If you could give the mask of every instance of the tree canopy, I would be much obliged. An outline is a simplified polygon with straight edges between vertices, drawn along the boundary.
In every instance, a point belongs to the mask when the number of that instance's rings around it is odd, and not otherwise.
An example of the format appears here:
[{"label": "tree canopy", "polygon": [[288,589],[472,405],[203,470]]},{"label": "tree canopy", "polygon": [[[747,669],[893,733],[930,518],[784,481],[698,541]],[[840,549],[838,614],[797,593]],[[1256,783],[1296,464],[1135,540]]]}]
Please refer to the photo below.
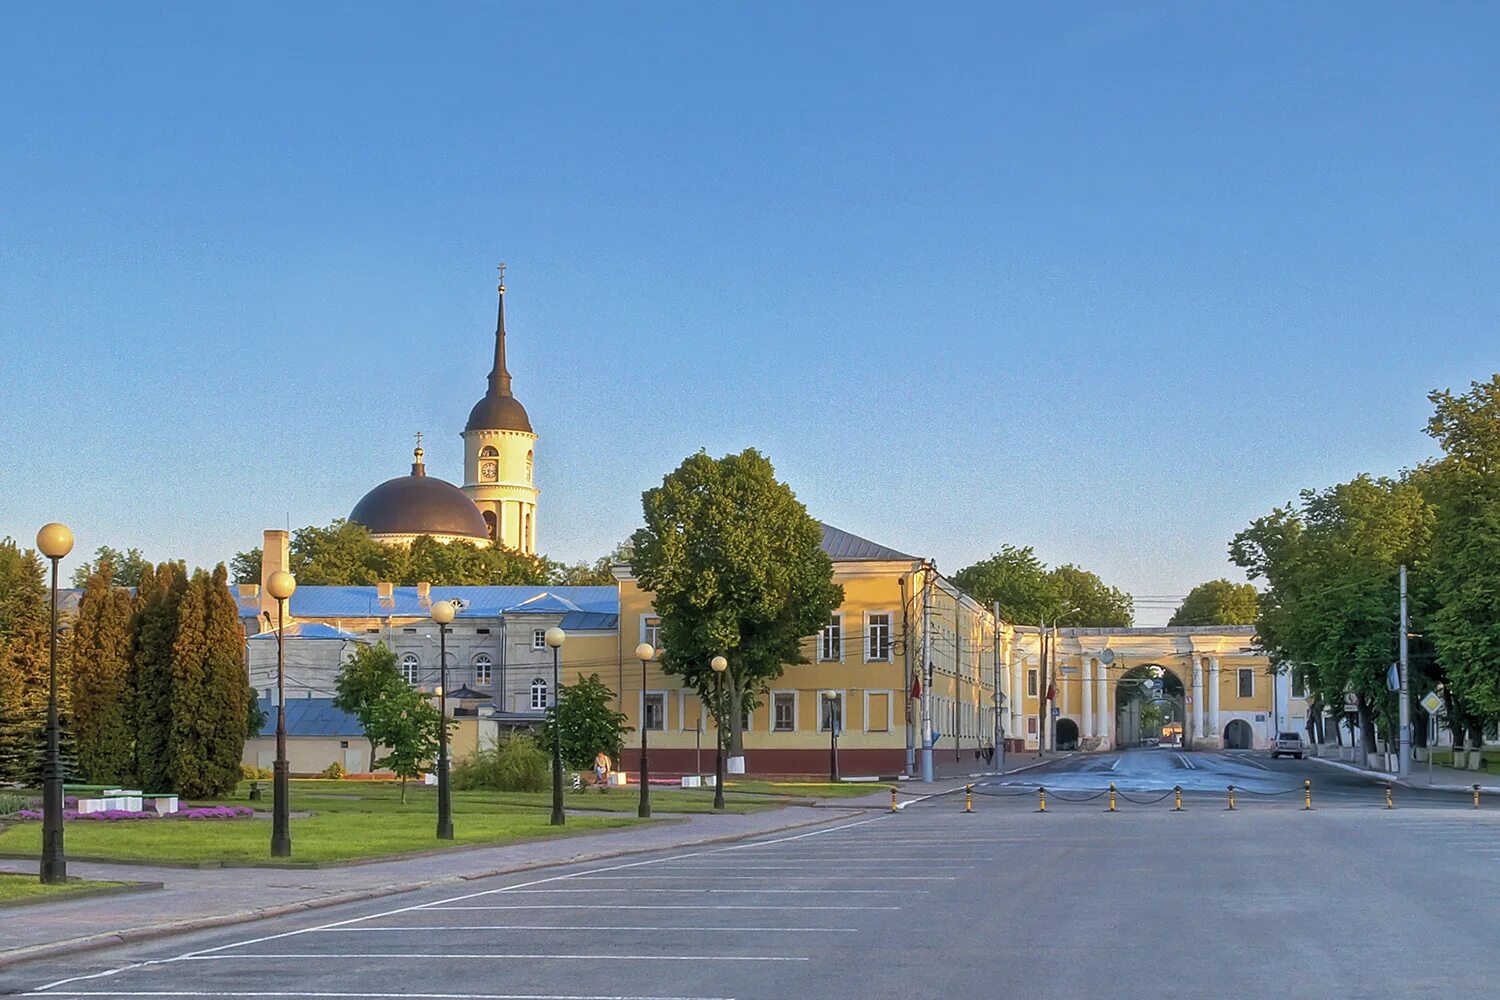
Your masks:
[{"label": "tree canopy", "polygon": [[1168,626],[1255,625],[1258,611],[1258,597],[1254,586],[1247,583],[1235,583],[1226,579],[1220,579],[1199,584],[1188,593],[1169,621]]},{"label": "tree canopy", "polygon": [[129,548],[123,552],[105,544],[97,549],[94,560],[83,562],[73,570],[72,581],[74,587],[86,587],[89,579],[103,567],[108,566],[110,570],[109,581],[113,586],[134,588],[139,586],[144,572],[151,567],[150,561],[144,557],[139,549]]},{"label": "tree canopy", "polygon": [[742,705],[759,696],[787,665],[806,662],[802,642],[824,625],[843,599],[843,588],[833,582],[832,562],[821,547],[822,529],[787,484],[777,480],[771,462],[754,449],[716,459],[702,452],[688,457],[656,487],[643,494],[644,526],[632,535],[633,567],[642,587],[654,594],[654,606],[662,621],[663,670],[681,678],[709,705],[714,682],[710,660],[722,654],[730,661],[726,686],[730,753],[741,754]]},{"label": "tree canopy", "polygon": [[1129,627],[1133,621],[1134,605],[1129,594],[1106,584],[1095,574],[1070,563],[1049,569],[1029,546],[1020,548],[1007,544],[990,557],[964,568],[954,575],[954,582],[970,595],[987,604],[1000,603],[1000,618],[1011,623],[1037,624],[1076,607],[1078,611],[1068,617],[1066,624],[1089,627]]}]

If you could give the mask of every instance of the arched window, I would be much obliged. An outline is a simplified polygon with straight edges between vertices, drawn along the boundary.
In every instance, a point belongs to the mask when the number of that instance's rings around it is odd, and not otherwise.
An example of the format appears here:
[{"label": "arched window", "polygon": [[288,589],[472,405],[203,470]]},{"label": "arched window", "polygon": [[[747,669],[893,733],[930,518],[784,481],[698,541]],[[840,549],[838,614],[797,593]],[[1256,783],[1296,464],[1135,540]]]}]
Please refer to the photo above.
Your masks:
[{"label": "arched window", "polygon": [[416,686],[420,678],[421,670],[420,659],[416,653],[409,652],[402,655],[400,665],[403,678],[409,685]]},{"label": "arched window", "polygon": [[481,652],[474,656],[473,660],[475,683],[481,685],[490,685],[492,674],[492,659],[490,654]]},{"label": "arched window", "polygon": [[490,445],[485,445],[479,453],[481,458],[498,457],[498,452],[496,448]]},{"label": "arched window", "polygon": [[539,711],[548,708],[548,685],[545,679],[538,677],[531,682],[531,709]]},{"label": "arched window", "polygon": [[532,534],[532,513],[527,509],[524,521],[523,533],[521,539],[521,547],[523,552],[530,552],[534,548]]},{"label": "arched window", "polygon": [[498,536],[497,519],[493,510],[486,510],[481,513],[487,526],[489,537],[492,542],[498,542]]},{"label": "arched window", "polygon": [[533,481],[533,475],[534,453],[529,450],[526,457],[526,470],[527,482],[530,483]]}]

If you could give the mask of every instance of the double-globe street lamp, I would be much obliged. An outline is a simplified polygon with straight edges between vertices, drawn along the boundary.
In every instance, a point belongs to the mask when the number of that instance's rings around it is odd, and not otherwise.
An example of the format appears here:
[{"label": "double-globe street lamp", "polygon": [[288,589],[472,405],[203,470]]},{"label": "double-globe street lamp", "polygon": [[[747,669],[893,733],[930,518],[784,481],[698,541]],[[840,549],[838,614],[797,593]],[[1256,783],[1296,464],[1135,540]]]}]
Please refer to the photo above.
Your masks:
[{"label": "double-globe street lamp", "polygon": [[37,548],[51,563],[49,652],[50,660],[49,698],[46,731],[46,749],[42,769],[43,797],[43,838],[39,880],[45,884],[59,884],[66,881],[66,861],[64,849],[64,794],[62,769],[60,757],[60,734],[57,689],[58,618],[57,607],[59,561],[69,553],[73,546],[73,535],[67,526],[55,522],[42,526],[37,535]]},{"label": "double-globe street lamp", "polygon": [[286,742],[284,633],[286,604],[296,590],[296,578],[288,571],[275,571],[267,581],[267,592],[277,603],[277,697],[276,754],[273,773],[273,819],[271,843],[271,856],[276,857],[290,857],[292,852],[289,816],[289,771]]},{"label": "double-globe street lamp", "polygon": [[640,787],[638,813],[639,818],[649,818],[651,814],[649,791],[648,731],[646,687],[648,663],[657,657],[657,651],[652,644],[643,642],[636,647],[635,656],[641,662],[642,670],[640,722]]},{"label": "double-globe street lamp", "polygon": [[566,639],[566,633],[562,628],[554,626],[546,631],[544,637],[545,644],[552,649],[553,657],[552,716],[552,809],[550,824],[556,826],[564,825],[563,791],[561,738],[559,652]]},{"label": "double-globe street lamp", "polygon": [[[715,781],[714,810],[721,811],[726,809],[723,790],[724,780],[724,728],[720,720],[716,726]],[[712,658],[710,665],[715,675],[715,712],[721,719],[724,711],[722,689],[722,680],[728,665],[727,659],[722,654]]]},{"label": "double-globe street lamp", "polygon": [[433,604],[430,611],[431,619],[439,626],[440,652],[440,674],[438,690],[440,721],[437,769],[438,791],[437,839],[452,840],[454,836],[451,808],[450,772],[448,733],[448,719],[446,708],[447,675],[446,640],[447,627],[454,619],[456,609],[452,601],[438,601]]}]

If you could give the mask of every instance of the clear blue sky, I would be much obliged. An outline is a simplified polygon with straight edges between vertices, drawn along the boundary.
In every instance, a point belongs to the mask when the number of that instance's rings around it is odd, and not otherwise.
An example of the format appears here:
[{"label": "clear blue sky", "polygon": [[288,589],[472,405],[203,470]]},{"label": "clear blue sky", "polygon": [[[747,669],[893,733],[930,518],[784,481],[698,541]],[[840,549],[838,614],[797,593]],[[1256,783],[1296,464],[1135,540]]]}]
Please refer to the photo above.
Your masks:
[{"label": "clear blue sky", "polygon": [[426,432],[431,474],[459,478],[462,424],[488,372],[495,261],[509,261],[511,371],[539,434],[542,549],[568,561],[602,554],[639,522],[639,494],[690,452],[763,448],[817,516],[955,570],[1007,542],[1033,545],[1048,562],[1076,561],[1140,595],[1172,595],[1225,573],[1228,537],[1297,489],[1409,465],[1428,455],[1425,393],[1497,370],[1500,8],[1486,3],[917,5],[847,4],[496,5],[10,5],[0,38],[0,532],[29,540],[44,520],[68,520],[86,553],[102,542],[206,564],[257,544],[263,527],[328,523],[380,480],[405,473],[414,430]]}]

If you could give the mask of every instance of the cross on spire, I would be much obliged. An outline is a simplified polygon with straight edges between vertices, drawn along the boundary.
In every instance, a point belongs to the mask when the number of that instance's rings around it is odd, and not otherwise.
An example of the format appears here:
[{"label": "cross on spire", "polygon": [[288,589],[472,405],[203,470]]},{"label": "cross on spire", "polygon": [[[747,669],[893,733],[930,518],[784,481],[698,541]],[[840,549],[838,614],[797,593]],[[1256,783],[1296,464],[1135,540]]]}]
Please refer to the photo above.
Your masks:
[{"label": "cross on spire", "polygon": [[505,286],[504,279],[506,264],[502,261],[496,266],[499,274],[499,288],[502,292]]}]

